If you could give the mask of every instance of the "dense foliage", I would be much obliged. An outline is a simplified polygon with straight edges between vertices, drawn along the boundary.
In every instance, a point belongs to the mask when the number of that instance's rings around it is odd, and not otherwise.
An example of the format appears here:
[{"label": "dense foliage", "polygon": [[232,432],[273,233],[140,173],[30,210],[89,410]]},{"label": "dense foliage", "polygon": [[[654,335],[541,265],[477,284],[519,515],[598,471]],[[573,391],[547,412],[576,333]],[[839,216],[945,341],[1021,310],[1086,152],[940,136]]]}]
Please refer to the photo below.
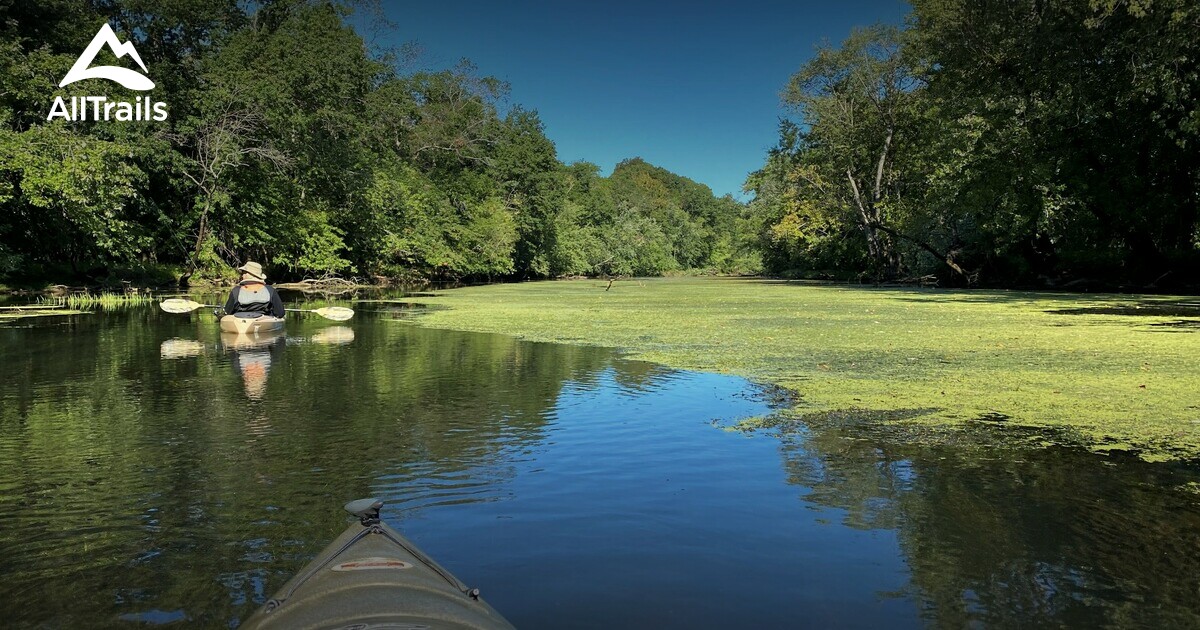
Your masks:
[{"label": "dense foliage", "polygon": [[[45,279],[90,280],[146,274],[192,281],[227,276],[235,264],[248,258],[263,261],[276,279],[319,276],[536,277],[583,274],[655,274],[677,269],[739,270],[756,265],[752,242],[737,237],[744,207],[730,197],[716,198],[709,188],[636,159],[624,162],[607,178],[593,164],[562,165],[535,112],[504,104],[508,86],[493,78],[480,76],[468,62],[444,71],[403,72],[400,55],[373,52],[350,24],[353,13],[344,5],[286,0],[245,5],[231,0],[193,0],[162,4],[143,0],[53,0],[0,6],[0,280]],[[150,94],[169,106],[170,119],[157,124],[46,120],[54,97],[99,93],[129,101],[144,95],[95,79],[61,88],[56,86],[105,20],[123,41],[133,41],[157,86]],[[131,65],[105,48],[94,64]]]},{"label": "dense foliage", "polygon": [[[408,71],[403,55],[366,46],[349,5],[300,0],[245,4],[230,0],[52,0],[0,5],[0,281],[224,278],[239,260],[260,259],[278,279],[333,275],[366,277],[527,278],[572,275],[651,275],[678,270],[753,271],[883,281],[936,278],[941,284],[1195,288],[1200,269],[1200,7],[1189,0],[1090,0],[991,2],[915,0],[907,26],[857,29],[840,47],[824,47],[790,79],[782,94],[790,116],[781,123],[780,141],[745,185],[754,200],[747,205],[638,159],[624,161],[606,178],[593,163],[562,164],[535,111],[507,104],[507,86],[464,63],[442,71]],[[128,101],[144,94],[92,79],[58,89],[57,83],[105,21],[139,50],[171,115],[161,124],[46,120],[53,98],[99,92]],[[106,48],[95,63],[122,64]]]},{"label": "dense foliage", "polygon": [[782,124],[779,144],[747,183],[767,266],[773,271],[896,279],[935,275],[953,284],[1084,286],[1107,284],[1165,288],[1195,287],[1200,265],[1200,161],[1200,5],[1192,0],[1089,0],[990,2],[963,0],[914,0],[908,28],[874,27],[855,31],[839,48],[825,47],[793,76],[782,96],[797,117]]}]

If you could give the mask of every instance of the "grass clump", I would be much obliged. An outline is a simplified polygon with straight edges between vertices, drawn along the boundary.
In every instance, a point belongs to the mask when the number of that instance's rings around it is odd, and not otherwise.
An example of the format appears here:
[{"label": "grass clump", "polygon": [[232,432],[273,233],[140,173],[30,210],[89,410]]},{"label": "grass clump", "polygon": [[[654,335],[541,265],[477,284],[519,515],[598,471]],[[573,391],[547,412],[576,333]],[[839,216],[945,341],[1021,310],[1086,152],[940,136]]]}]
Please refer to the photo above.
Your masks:
[{"label": "grass clump", "polygon": [[45,306],[62,306],[70,309],[85,310],[116,310],[136,306],[140,306],[151,303],[153,299],[149,293],[137,293],[127,292],[119,293],[103,292],[98,294],[86,293],[81,293],[64,296],[46,297],[39,298],[39,304]]},{"label": "grass clump", "polygon": [[1051,427],[1063,429],[1097,451],[1119,444],[1151,460],[1200,457],[1200,304],[1193,298],[1023,292],[851,287],[767,280],[720,278],[673,278],[616,282],[609,291],[603,281],[557,281],[460,288],[408,301],[451,307],[429,310],[415,321],[424,326],[509,334],[533,340],[598,345],[625,349],[631,358],[654,361],[678,368],[732,373],[785,388],[798,394],[790,414],[799,416],[857,409],[869,413],[917,409],[923,412],[887,422],[943,427],[988,421],[1006,427]]}]

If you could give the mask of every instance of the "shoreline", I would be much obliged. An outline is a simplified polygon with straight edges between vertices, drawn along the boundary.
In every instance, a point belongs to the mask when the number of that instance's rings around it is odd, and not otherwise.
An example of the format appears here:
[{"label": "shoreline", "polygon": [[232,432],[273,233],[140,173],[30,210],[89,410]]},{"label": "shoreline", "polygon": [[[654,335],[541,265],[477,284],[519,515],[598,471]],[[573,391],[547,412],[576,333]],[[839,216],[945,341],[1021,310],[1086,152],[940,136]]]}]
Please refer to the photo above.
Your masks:
[{"label": "shoreline", "polygon": [[1149,462],[1200,458],[1200,399],[1194,387],[1200,372],[1200,305],[1187,297],[831,286],[763,279],[658,278],[619,282],[608,292],[603,281],[551,281],[458,288],[398,301],[443,305],[408,320],[420,326],[506,334],[527,340],[614,347],[630,358],[655,362],[674,368],[734,374],[796,393],[798,404],[781,416],[798,421],[832,414],[913,427],[918,436],[984,421],[1000,426],[1041,428],[1097,452],[1131,451]]},{"label": "shoreline", "polygon": [[[514,278],[460,278],[455,280],[437,279],[411,275],[391,277],[311,279],[274,283],[275,288],[305,292],[329,292],[330,288],[341,292],[412,287],[442,287],[457,288],[498,284],[504,285],[546,282],[581,282],[588,281],[620,284],[659,280],[704,279],[736,279],[769,281],[820,286],[873,289],[927,289],[957,292],[1019,292],[1086,296],[1091,295],[1194,297],[1200,305],[1200,284],[1174,287],[1175,291],[1167,291],[1155,286],[1139,286],[1091,281],[1085,278],[1063,283],[1051,283],[1036,285],[945,287],[916,280],[874,283],[834,277],[818,273],[810,276],[718,273],[710,269],[692,269],[672,272],[653,277],[570,276],[528,279]],[[40,289],[28,286],[14,287],[0,282],[0,297],[31,296],[58,296],[81,293],[146,293],[155,294],[201,292],[227,288],[236,282],[232,276],[228,281],[214,282],[197,281],[181,287],[176,283],[154,284],[122,280],[117,285],[110,282],[87,284],[45,284]]]}]

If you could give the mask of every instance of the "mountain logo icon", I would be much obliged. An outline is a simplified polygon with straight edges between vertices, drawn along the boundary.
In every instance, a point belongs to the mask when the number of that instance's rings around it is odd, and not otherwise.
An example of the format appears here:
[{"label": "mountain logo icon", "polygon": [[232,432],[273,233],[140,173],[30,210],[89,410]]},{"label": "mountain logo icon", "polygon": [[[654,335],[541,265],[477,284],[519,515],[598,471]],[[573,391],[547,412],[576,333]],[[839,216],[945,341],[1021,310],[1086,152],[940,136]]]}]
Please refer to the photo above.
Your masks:
[{"label": "mountain logo icon", "polygon": [[101,78],[111,80],[131,90],[146,91],[155,87],[155,83],[144,75],[130,69],[116,66],[105,66],[89,67],[95,57],[106,44],[118,59],[128,54],[146,73],[146,68],[139,55],[131,42],[122,43],[106,22],[100,29],[79,58],[59,84],[60,88],[81,80],[95,78]]}]

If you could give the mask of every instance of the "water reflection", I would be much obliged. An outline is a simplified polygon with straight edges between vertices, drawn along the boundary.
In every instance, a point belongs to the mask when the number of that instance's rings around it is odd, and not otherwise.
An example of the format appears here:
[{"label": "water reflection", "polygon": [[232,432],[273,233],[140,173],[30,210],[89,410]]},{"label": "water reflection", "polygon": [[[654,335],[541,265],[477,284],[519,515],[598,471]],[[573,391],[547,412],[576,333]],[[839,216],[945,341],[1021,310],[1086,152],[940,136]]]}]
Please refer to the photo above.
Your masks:
[{"label": "water reflection", "polygon": [[163,341],[160,345],[160,356],[164,359],[181,359],[198,357],[206,351],[206,345],[199,341],[192,339],[173,338]]},{"label": "water reflection", "polygon": [[842,417],[837,423],[824,418],[813,427],[787,427],[779,434],[790,482],[804,489],[804,501],[841,514],[841,522],[854,528],[894,530],[913,576],[906,592],[921,603],[923,616],[941,626],[1069,626],[1200,627],[1200,500],[1195,491],[1200,475],[1193,464],[1151,464],[1119,455],[1107,457],[1068,447],[1031,448],[1028,443],[1044,440],[1044,432],[980,422],[963,432],[913,440],[910,435]]},{"label": "water reflection", "polygon": [[10,626],[88,627],[185,621],[195,627],[233,627],[345,527],[338,507],[349,498],[378,495],[390,500],[384,516],[459,576],[482,587],[490,602],[522,628],[884,626],[1200,625],[1200,524],[1196,470],[1025,445],[1039,440],[1007,422],[976,423],[988,434],[912,442],[855,417],[815,419],[768,434],[720,430],[739,417],[768,413],[759,391],[738,379],[621,360],[605,349],[522,342],[500,336],[425,330],[365,312],[347,327],[307,318],[289,321],[288,337],[244,344],[220,336],[210,315],[168,316],[151,308],[0,330],[0,550],[0,617]]},{"label": "water reflection", "polygon": [[339,325],[326,328],[314,334],[310,338],[310,342],[322,345],[345,345],[353,342],[355,338],[355,334],[353,329],[347,326],[341,326]]},{"label": "water reflection", "polygon": [[[426,331],[389,320],[358,319],[352,328],[307,319],[289,322],[288,337],[244,338],[221,336],[207,313],[173,317],[145,309],[82,317],[63,326],[0,330],[0,527],[1,616],[16,627],[46,623],[61,627],[184,619],[197,626],[235,625],[345,525],[337,507],[348,497],[383,494],[407,517],[430,512],[483,541],[493,527],[470,513],[474,507],[510,500],[520,467],[538,459],[559,422],[573,418],[570,409],[555,409],[565,388],[614,388],[611,351],[525,343],[503,337]],[[620,380],[652,392],[665,372],[617,362]],[[730,409],[748,406],[738,399]]]},{"label": "water reflection", "polygon": [[[227,356],[231,365],[240,378],[247,397],[252,400],[261,400],[265,393],[272,362],[280,360],[285,343],[300,344],[308,343],[326,346],[344,346],[353,342],[355,338],[354,330],[347,326],[327,326],[306,337],[287,337],[282,330],[251,334],[220,332],[220,341],[216,348]],[[175,337],[163,341],[160,345],[160,357],[165,360],[189,359],[201,356],[211,348],[201,340]]]},{"label": "water reflection", "polygon": [[285,343],[285,336],[283,330],[279,330],[251,335],[221,332],[221,346],[230,358],[230,363],[234,370],[241,378],[246,396],[253,401],[261,400],[266,392],[267,381],[273,361],[277,362],[281,359]]}]

